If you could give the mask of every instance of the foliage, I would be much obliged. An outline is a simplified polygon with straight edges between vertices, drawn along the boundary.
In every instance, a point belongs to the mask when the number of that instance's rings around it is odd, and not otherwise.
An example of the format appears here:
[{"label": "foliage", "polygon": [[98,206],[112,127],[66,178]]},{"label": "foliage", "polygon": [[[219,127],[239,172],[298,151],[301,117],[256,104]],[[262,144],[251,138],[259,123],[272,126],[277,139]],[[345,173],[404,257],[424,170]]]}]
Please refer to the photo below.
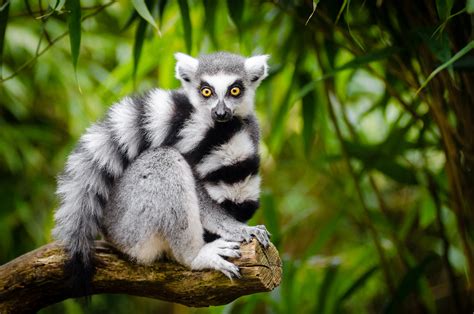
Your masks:
[{"label": "foliage", "polygon": [[[0,261],[5,262],[51,240],[52,213],[58,202],[54,196],[55,180],[76,140],[89,124],[101,116],[110,104],[129,93],[142,92],[152,87],[175,88],[173,53],[180,50],[195,54],[224,50],[246,54],[271,53],[271,75],[258,90],[257,109],[263,129],[262,156],[263,191],[261,209],[251,223],[265,223],[284,259],[283,285],[271,293],[249,296],[222,307],[196,310],[213,313],[243,312],[307,313],[376,312],[466,312],[472,308],[474,213],[474,136],[473,32],[473,0],[374,1],[244,1],[188,0],[102,1],[84,0],[0,1],[0,6],[0,200]],[[87,312],[153,312],[157,309],[180,312],[192,311],[177,305],[125,296],[94,296]],[[75,302],[67,301],[42,311],[80,313],[84,310]]]}]

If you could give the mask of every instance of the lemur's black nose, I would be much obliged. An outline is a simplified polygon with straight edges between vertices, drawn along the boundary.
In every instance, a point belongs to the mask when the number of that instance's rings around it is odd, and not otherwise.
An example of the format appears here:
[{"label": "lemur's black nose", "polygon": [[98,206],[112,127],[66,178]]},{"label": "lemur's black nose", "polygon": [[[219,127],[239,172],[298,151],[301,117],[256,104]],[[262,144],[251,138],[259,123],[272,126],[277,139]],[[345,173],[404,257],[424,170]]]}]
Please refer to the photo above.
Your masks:
[{"label": "lemur's black nose", "polygon": [[220,122],[225,122],[230,120],[231,116],[230,112],[228,111],[221,112],[213,111],[212,113],[212,117],[215,121]]},{"label": "lemur's black nose", "polygon": [[213,108],[211,112],[212,119],[218,122],[225,122],[229,121],[232,117],[232,113],[230,109],[227,107],[223,101],[219,101],[219,102],[216,107]]}]

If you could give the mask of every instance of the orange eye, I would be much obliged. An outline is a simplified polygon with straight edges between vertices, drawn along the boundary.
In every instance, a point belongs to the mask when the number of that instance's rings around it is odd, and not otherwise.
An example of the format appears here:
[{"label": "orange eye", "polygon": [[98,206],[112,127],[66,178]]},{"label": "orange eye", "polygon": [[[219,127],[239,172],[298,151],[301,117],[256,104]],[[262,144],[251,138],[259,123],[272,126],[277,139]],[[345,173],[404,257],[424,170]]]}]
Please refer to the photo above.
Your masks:
[{"label": "orange eye", "polygon": [[230,94],[235,97],[239,95],[240,95],[241,91],[242,90],[238,87],[234,87],[230,90]]},{"label": "orange eye", "polygon": [[201,90],[201,94],[205,97],[207,98],[211,96],[212,94],[212,90],[209,88],[204,88],[202,89]]}]

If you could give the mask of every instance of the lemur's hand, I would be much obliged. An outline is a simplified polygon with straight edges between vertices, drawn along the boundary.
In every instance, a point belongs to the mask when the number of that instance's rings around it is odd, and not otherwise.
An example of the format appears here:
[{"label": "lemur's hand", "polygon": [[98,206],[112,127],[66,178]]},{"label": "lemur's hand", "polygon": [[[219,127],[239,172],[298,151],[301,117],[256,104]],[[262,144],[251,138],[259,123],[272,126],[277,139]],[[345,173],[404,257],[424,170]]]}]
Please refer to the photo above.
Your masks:
[{"label": "lemur's hand", "polygon": [[264,225],[250,226],[244,225],[231,230],[225,230],[219,234],[222,238],[229,241],[250,242],[254,236],[266,249],[268,247],[270,242],[269,240],[270,234]]}]

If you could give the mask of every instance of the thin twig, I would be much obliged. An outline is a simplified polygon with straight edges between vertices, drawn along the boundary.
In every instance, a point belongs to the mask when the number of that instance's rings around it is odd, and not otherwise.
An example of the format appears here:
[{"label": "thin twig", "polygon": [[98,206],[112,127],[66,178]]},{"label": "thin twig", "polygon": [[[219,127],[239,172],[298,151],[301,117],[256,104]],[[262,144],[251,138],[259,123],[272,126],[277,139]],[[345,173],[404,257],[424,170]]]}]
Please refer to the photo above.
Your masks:
[{"label": "thin twig", "polygon": [[[69,34],[69,31],[65,31],[65,32],[51,40],[49,44],[44,48],[36,53],[34,57],[24,63],[20,66],[10,75],[0,80],[0,84],[13,78],[19,74],[23,70],[27,68],[31,65],[37,61],[37,59],[53,46],[54,44]],[[85,20],[96,15],[109,6],[115,3],[115,0],[107,3],[97,8],[97,10],[82,17],[81,21]]]},{"label": "thin twig", "polygon": [[[14,18],[27,16],[31,16],[34,18],[38,18],[45,15],[45,11],[43,10],[37,10],[39,11],[34,11],[24,12],[9,16],[11,17],[9,18]],[[105,5],[95,5],[91,6],[87,6],[81,7],[81,11],[92,10],[94,10],[102,7]],[[117,1],[113,1],[111,2],[115,2]],[[63,10],[61,13],[64,12]],[[46,15],[48,14],[47,12]],[[36,15],[38,16],[33,16]]]}]

